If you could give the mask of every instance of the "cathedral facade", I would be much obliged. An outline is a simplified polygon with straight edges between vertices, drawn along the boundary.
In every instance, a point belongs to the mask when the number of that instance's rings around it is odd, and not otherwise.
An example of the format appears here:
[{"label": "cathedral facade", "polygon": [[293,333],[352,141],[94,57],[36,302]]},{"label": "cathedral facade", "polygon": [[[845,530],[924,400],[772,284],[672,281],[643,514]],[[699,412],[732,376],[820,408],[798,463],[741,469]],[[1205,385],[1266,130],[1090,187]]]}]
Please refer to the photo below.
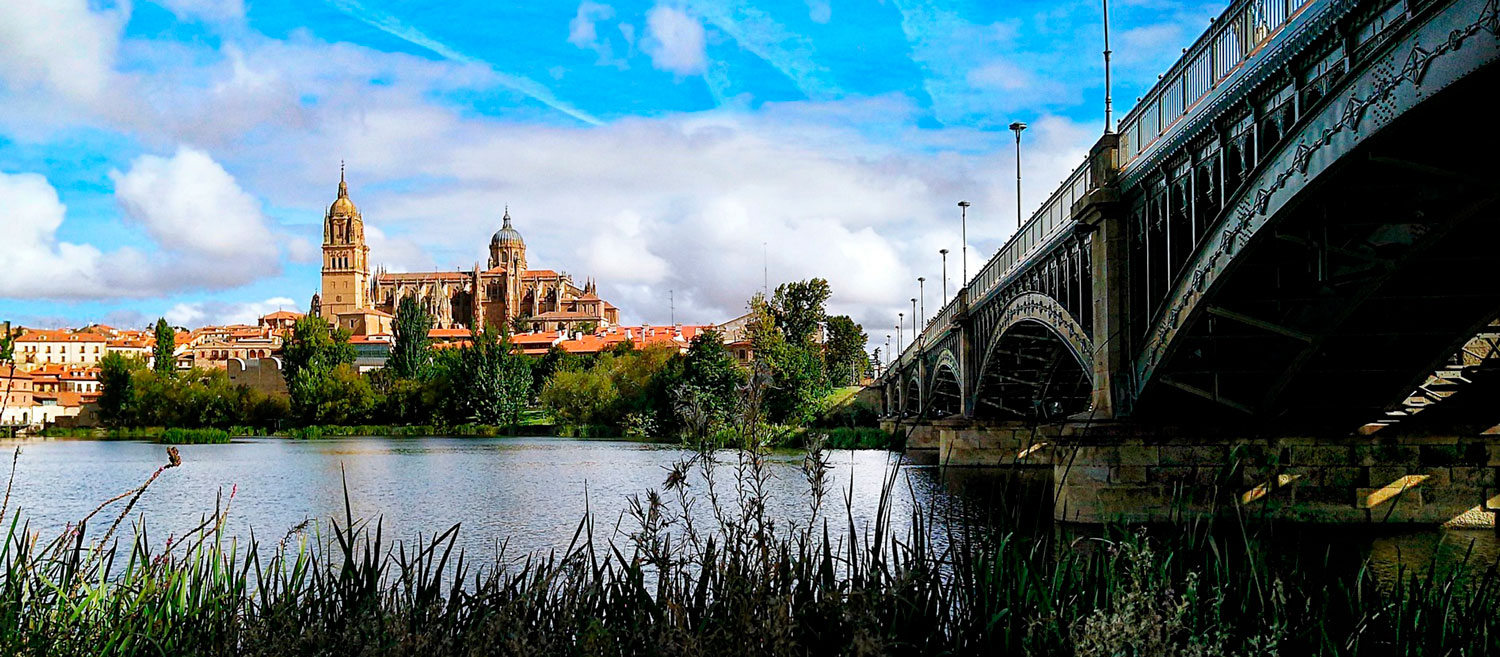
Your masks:
[{"label": "cathedral facade", "polygon": [[528,267],[526,244],[505,209],[501,228],[491,237],[485,267],[476,262],[470,270],[394,273],[379,270],[371,273],[361,214],[350,199],[342,173],[337,197],[324,216],[322,289],[312,305],[319,315],[359,334],[389,332],[390,320],[403,298],[414,298],[434,319],[435,328],[514,327],[537,331],[574,331],[589,327],[604,328],[618,323],[618,308],[598,297],[596,284],[591,280],[578,287],[567,273]]}]

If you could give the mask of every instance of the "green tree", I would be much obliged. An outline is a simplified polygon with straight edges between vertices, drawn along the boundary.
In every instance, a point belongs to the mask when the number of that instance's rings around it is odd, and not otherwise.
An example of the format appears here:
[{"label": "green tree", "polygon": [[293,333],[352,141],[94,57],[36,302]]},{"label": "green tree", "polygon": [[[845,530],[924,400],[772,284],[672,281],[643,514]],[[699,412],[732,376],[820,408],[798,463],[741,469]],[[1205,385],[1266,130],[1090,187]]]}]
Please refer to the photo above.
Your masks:
[{"label": "green tree", "polygon": [[778,286],[770,303],[770,309],[787,340],[794,344],[801,344],[812,340],[820,323],[825,320],[825,303],[831,295],[831,289],[827,281],[821,278],[814,278],[809,280],[785,283]]},{"label": "green tree", "polygon": [[[816,416],[818,406],[829,390],[821,349],[812,339],[818,323],[823,321],[822,301],[827,298],[827,283],[819,278],[805,283],[791,283],[778,286],[776,298],[768,303],[759,293],[751,299],[750,337],[757,361],[770,374],[770,385],[765,394],[764,408],[770,421],[800,425]],[[786,329],[788,325],[801,328]]]},{"label": "green tree", "polygon": [[861,325],[855,323],[847,314],[827,318],[827,337],[825,348],[826,369],[831,382],[840,385],[854,385],[869,367],[869,359],[865,351],[868,338]]},{"label": "green tree", "polygon": [[356,354],[353,346],[349,344],[350,331],[340,328],[336,329],[320,317],[308,315],[297,320],[283,345],[283,375],[286,379],[290,395],[291,407],[296,415],[309,422],[320,421],[327,416],[326,407],[333,401],[318,395],[334,393],[325,380],[332,376],[335,369],[342,365],[352,365]]},{"label": "green tree", "polygon": [[533,391],[539,392],[544,389],[546,382],[557,372],[567,370],[577,371],[587,369],[587,364],[582,356],[568,352],[557,345],[552,345],[546,354],[534,360],[532,369],[533,383]]},{"label": "green tree", "polygon": [[135,371],[140,369],[140,363],[134,359],[127,358],[117,352],[110,352],[100,360],[98,377],[101,387],[101,392],[98,403],[100,417],[108,426],[121,426],[131,424],[133,420],[136,398],[133,376]]},{"label": "green tree", "polygon": [[167,322],[164,318],[159,318],[154,327],[153,368],[156,372],[165,376],[169,376],[177,369],[174,354],[176,346],[176,332]]},{"label": "green tree", "polygon": [[682,383],[700,390],[706,397],[706,402],[720,418],[731,409],[739,388],[745,381],[745,373],[725,347],[722,336],[717,330],[707,329],[696,335],[691,342],[683,361]]},{"label": "green tree", "polygon": [[366,421],[378,403],[374,391],[368,382],[350,364],[341,363],[326,372],[320,372],[307,368],[298,371],[291,383],[291,396],[294,408],[300,404],[299,414],[306,422],[320,424],[352,424]]},{"label": "green tree", "polygon": [[529,399],[532,382],[531,359],[514,351],[508,337],[486,326],[475,333],[472,344],[461,348],[449,373],[449,388],[459,418],[483,423],[514,425],[519,424],[521,412]]},{"label": "green tree", "polygon": [[433,319],[417,302],[414,297],[408,296],[402,299],[398,307],[393,328],[394,342],[387,366],[396,377],[407,379],[424,379],[428,375],[432,359],[429,334],[433,324]]},{"label": "green tree", "polygon": [[330,371],[339,364],[352,364],[357,356],[353,346],[349,344],[350,333],[347,329],[336,328],[320,317],[307,314],[296,321],[282,348],[283,358],[283,374],[290,382],[303,368],[325,373]]},{"label": "green tree", "polygon": [[562,370],[555,373],[547,382],[540,394],[541,404],[559,421],[567,424],[580,425],[595,424],[609,421],[618,393],[610,377],[602,370],[594,368],[587,371]]}]

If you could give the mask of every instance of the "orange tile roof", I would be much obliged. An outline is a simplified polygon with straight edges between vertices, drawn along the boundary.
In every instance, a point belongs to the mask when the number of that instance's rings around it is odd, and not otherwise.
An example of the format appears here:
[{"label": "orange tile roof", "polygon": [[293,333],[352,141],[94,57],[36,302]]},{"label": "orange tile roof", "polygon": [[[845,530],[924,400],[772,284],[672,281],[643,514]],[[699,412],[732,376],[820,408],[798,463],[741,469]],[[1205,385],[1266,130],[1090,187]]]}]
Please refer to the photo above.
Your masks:
[{"label": "orange tile roof", "polygon": [[552,278],[559,277],[559,273],[553,270],[541,269],[533,269],[531,270],[527,270],[520,276],[523,278]]},{"label": "orange tile roof", "polygon": [[33,397],[39,401],[43,400],[52,399],[57,401],[58,406],[67,407],[77,407],[82,405],[85,396],[83,393],[64,391],[56,392],[35,392]]},{"label": "orange tile roof", "polygon": [[107,342],[106,337],[90,332],[71,332],[65,329],[39,330],[29,330],[18,338],[16,342]]},{"label": "orange tile roof", "polygon": [[278,311],[265,315],[260,318],[262,320],[274,320],[289,319],[294,320],[302,318],[304,314],[291,311],[279,310]]},{"label": "orange tile roof", "polygon": [[13,365],[0,367],[0,378],[25,379],[34,379],[33,375],[18,369]]},{"label": "orange tile roof", "polygon": [[467,329],[460,328],[444,329],[434,328],[429,331],[428,338],[468,338],[472,336],[471,332]]}]

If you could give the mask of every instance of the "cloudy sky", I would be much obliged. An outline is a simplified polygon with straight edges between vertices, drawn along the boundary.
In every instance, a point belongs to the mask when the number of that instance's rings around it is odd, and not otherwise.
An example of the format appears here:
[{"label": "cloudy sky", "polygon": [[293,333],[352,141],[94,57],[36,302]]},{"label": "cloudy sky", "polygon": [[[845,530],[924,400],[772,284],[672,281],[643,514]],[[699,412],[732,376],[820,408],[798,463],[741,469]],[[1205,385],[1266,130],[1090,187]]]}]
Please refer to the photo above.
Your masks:
[{"label": "cloudy sky", "polygon": [[[468,268],[482,258],[506,204],[528,244],[530,264],[595,278],[627,322],[668,322],[671,290],[679,322],[716,322],[738,315],[768,269],[771,283],[822,275],[833,283],[833,311],[854,315],[879,345],[926,275],[929,313],[941,303],[939,248],[951,249],[949,278],[958,285],[958,199],[970,200],[970,272],[1004,243],[1015,223],[1012,120],[1026,121],[1024,204],[1030,212],[1079,161],[1102,129],[1101,15],[1094,0],[813,0],[751,1],[469,0],[4,0],[0,2],[0,319],[40,325],[107,323],[136,327],[162,314],[180,324],[245,320],[275,308],[305,309],[317,286],[321,217],[335,195],[340,160],[346,160],[351,194],[365,216],[372,260],[393,271]],[[1118,0],[1112,6],[1119,116],[1223,6],[1214,1]]]}]

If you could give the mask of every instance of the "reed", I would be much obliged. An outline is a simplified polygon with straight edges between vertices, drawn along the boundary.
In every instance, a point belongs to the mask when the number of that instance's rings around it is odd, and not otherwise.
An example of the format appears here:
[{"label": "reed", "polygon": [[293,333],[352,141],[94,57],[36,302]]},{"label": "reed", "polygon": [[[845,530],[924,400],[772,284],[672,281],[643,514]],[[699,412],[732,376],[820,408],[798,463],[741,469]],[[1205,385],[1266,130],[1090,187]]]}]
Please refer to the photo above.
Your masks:
[{"label": "reed", "polygon": [[[1257,537],[1257,527],[1188,520],[1147,533],[1115,527],[1100,537],[1070,540],[1061,532],[1031,528],[1020,511],[985,525],[940,517],[938,509],[914,510],[904,531],[891,530],[892,498],[899,472],[892,468],[872,523],[858,523],[846,493],[843,515],[819,513],[830,490],[826,440],[811,436],[802,467],[812,519],[788,524],[768,514],[768,460],[775,433],[747,420],[735,450],[690,450],[668,471],[662,486],[632,497],[619,529],[597,530],[587,509],[567,547],[551,553],[474,559],[457,547],[458,525],[422,541],[391,541],[380,521],[354,518],[346,489],[344,517],[300,525],[272,543],[252,535],[242,543],[223,533],[234,492],[189,533],[163,540],[140,523],[131,538],[110,540],[134,503],[163,472],[181,463],[176,452],[141,485],[107,502],[54,539],[43,541],[17,513],[0,508],[8,532],[0,552],[0,654],[387,655],[1079,655],[1482,655],[1500,646],[1500,580],[1494,566],[1446,569],[1420,564],[1383,584],[1366,568],[1285,560]],[[103,536],[94,534],[94,517],[129,499]]]}]

